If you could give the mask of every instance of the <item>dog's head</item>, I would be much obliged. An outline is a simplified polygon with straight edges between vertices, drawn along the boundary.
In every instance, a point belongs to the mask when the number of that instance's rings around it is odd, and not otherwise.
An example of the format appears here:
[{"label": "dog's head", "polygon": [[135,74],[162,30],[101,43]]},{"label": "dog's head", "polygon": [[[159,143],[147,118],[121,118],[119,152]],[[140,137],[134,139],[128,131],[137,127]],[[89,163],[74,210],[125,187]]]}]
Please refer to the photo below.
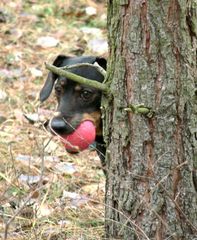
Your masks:
[{"label": "dog's head", "polygon": [[[57,100],[58,104],[57,110],[54,117],[50,121],[50,127],[53,131],[59,135],[68,134],[72,133],[82,121],[89,120],[93,122],[96,127],[96,133],[98,136],[102,134],[101,125],[101,115],[100,111],[101,97],[101,91],[91,87],[85,85],[81,85],[71,80],[61,76],[59,76],[51,72],[50,72],[42,89],[40,93],[40,98],[41,102],[45,101],[50,95],[54,87]],[[60,67],[83,63],[87,63],[94,64],[95,62],[99,64],[102,68],[106,69],[106,60],[103,58],[94,57],[90,56],[76,57],[70,57],[62,55],[59,55],[52,64],[56,66]],[[95,80],[99,82],[103,82],[104,78],[102,74],[93,66],[79,66],[81,67],[70,68],[69,71],[80,76],[84,77],[88,79]]]}]

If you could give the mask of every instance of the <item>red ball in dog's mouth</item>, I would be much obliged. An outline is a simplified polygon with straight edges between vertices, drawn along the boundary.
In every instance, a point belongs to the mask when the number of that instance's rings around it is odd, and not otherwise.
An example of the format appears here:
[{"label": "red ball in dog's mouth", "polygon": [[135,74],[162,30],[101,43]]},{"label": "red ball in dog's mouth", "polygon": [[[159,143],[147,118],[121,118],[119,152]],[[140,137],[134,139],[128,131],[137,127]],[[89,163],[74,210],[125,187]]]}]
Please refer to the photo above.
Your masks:
[{"label": "red ball in dog's mouth", "polygon": [[87,120],[85,121],[84,121],[78,126],[74,132],[68,135],[63,135],[61,136],[61,140],[63,143],[67,151],[68,150],[70,152],[78,152],[87,149],[89,145],[93,143],[95,141],[96,135],[96,128],[92,121]]}]

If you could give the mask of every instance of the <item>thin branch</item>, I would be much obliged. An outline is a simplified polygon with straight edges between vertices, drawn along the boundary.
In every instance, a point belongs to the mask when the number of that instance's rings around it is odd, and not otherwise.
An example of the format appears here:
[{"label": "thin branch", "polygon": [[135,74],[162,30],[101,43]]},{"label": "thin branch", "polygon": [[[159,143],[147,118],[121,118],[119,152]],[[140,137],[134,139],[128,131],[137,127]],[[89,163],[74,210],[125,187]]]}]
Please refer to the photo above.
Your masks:
[{"label": "thin branch", "polygon": [[94,68],[99,72],[105,77],[106,76],[106,72],[104,68],[102,68],[96,61],[94,64],[86,63],[75,64],[67,66],[61,67],[60,68],[64,70],[75,68],[86,66],[89,66]]},{"label": "thin branch", "polygon": [[88,86],[93,87],[102,91],[108,94],[109,90],[105,84],[98,82],[97,81],[88,79],[75,74],[70,72],[54,66],[54,65],[49,64],[45,63],[46,68],[52,72],[58,75],[63,76],[72,80],[78,83],[87,85]]},{"label": "thin branch", "polygon": [[21,212],[28,202],[36,192],[41,190],[44,187],[42,186],[36,189],[31,193],[28,195],[24,202],[21,206],[8,221],[5,225],[4,236],[4,240],[7,240],[9,227],[12,222],[19,213]]}]

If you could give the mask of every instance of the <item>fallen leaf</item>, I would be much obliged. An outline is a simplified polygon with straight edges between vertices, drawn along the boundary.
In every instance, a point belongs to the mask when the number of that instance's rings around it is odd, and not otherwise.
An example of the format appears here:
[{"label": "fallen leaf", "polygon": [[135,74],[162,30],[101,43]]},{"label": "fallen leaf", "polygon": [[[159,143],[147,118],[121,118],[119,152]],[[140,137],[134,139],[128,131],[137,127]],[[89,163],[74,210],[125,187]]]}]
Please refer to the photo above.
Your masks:
[{"label": "fallen leaf", "polygon": [[5,102],[7,98],[7,96],[8,96],[6,92],[0,89],[0,102]]},{"label": "fallen leaf", "polygon": [[81,27],[80,29],[83,33],[89,35],[87,36],[91,35],[95,37],[93,38],[97,37],[96,38],[100,37],[99,38],[103,36],[101,29],[92,27]]},{"label": "fallen leaf", "polygon": [[[0,77],[7,78],[16,78],[21,77],[22,73],[22,69],[20,68],[16,68],[11,70],[5,69],[0,69]],[[19,60],[18,58],[20,57],[20,53],[17,54],[17,52],[15,56],[13,54],[13,56],[17,58],[13,60],[16,60],[18,61]]]},{"label": "fallen leaf", "polygon": [[61,197],[66,198],[74,199],[82,197],[78,194],[79,193],[73,192],[63,191],[63,196]]},{"label": "fallen leaf", "polygon": [[59,162],[61,163],[57,163],[54,167],[54,170],[62,174],[72,174],[76,172],[76,168],[73,163],[63,162]]},{"label": "fallen leaf", "polygon": [[22,174],[21,174],[18,179],[21,183],[25,183],[26,184],[31,185],[35,184],[39,182],[41,178],[41,176],[33,176]]},{"label": "fallen leaf", "polygon": [[92,195],[98,194],[102,192],[103,193],[105,192],[105,188],[104,184],[99,184],[95,183],[95,184],[86,185],[81,188],[81,190],[82,190],[87,193],[87,194]]},{"label": "fallen leaf", "polygon": [[[20,154],[16,157],[16,161],[18,161],[24,165],[27,166],[33,165],[36,166],[40,166],[42,161],[42,158],[37,156],[38,157],[34,156]],[[49,169],[53,167],[55,163],[59,162],[60,161],[58,157],[56,156],[44,156],[44,164],[45,168],[48,168]]]},{"label": "fallen leaf", "polygon": [[91,7],[86,7],[85,10],[86,14],[90,16],[95,15],[96,15],[97,11],[96,8],[89,6]]},{"label": "fallen leaf", "polygon": [[14,29],[10,29],[9,33],[13,35],[14,35],[15,40],[18,39],[20,39],[22,37],[23,33],[20,29],[12,28]]},{"label": "fallen leaf", "polygon": [[39,117],[38,113],[30,113],[26,114],[23,114],[23,115],[31,124],[35,123],[39,121]]},{"label": "fallen leaf", "polygon": [[43,75],[42,71],[36,68],[32,68],[34,67],[30,68],[29,69],[33,77],[42,77]]},{"label": "fallen leaf", "polygon": [[107,41],[103,39],[99,39],[95,38],[96,39],[93,39],[88,42],[88,46],[90,50],[94,51],[95,53],[102,54],[106,53],[108,50],[108,46]]},{"label": "fallen leaf", "polygon": [[45,48],[49,48],[57,46],[59,44],[59,40],[54,38],[54,37],[47,36],[45,37],[41,37],[37,39],[37,43],[36,43],[37,45],[42,47]]},{"label": "fallen leaf", "polygon": [[83,205],[87,204],[87,201],[88,203],[90,199],[84,195],[81,195],[77,193],[73,192],[64,191],[63,193],[63,197],[62,197],[63,199],[66,198],[70,200],[70,205],[73,207],[78,208],[76,207],[81,207]]},{"label": "fallen leaf", "polygon": [[68,220],[61,220],[57,222],[59,223],[58,224],[62,227],[64,227],[68,225],[72,224],[72,222]]},{"label": "fallen leaf", "polygon": [[39,206],[38,205],[37,212],[37,217],[40,218],[46,216],[48,216],[52,214],[54,210],[48,205],[47,204],[43,204]]}]

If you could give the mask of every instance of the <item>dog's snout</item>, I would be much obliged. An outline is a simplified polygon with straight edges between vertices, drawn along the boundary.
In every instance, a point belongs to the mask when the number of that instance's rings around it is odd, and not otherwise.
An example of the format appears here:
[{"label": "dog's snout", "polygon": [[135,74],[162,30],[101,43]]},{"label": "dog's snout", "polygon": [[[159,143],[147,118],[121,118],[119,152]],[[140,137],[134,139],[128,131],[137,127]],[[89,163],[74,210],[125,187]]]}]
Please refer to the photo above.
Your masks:
[{"label": "dog's snout", "polygon": [[52,132],[54,132],[61,135],[67,133],[68,131],[68,127],[64,119],[60,117],[56,117],[52,118],[49,124],[50,124],[50,129],[51,127]]}]

